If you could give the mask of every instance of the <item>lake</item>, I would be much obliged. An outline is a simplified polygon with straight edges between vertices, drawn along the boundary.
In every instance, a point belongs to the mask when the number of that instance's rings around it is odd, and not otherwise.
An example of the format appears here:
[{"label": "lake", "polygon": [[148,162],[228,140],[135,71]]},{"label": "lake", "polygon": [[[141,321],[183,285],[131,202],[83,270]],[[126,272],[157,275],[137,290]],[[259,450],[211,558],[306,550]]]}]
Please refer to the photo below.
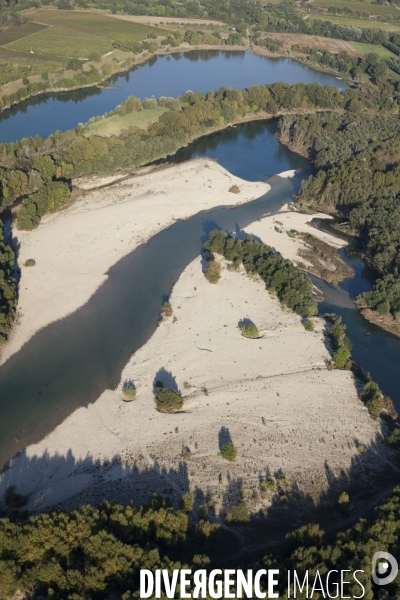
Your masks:
[{"label": "lake", "polygon": [[243,89],[253,85],[272,83],[281,81],[293,84],[299,82],[329,84],[345,90],[346,86],[335,77],[303,65],[291,59],[258,56],[250,52],[210,50],[212,51],[192,51],[150,58],[148,62],[137,66],[122,76],[115,76],[110,79],[109,88],[93,87],[71,92],[61,92],[41,95],[30,99],[0,114],[0,142],[16,141],[24,137],[39,135],[46,138],[57,130],[65,131],[87,121],[94,116],[104,114],[112,110],[130,95],[140,98],[166,96],[174,97],[185,94],[187,90],[207,92],[222,86]]}]

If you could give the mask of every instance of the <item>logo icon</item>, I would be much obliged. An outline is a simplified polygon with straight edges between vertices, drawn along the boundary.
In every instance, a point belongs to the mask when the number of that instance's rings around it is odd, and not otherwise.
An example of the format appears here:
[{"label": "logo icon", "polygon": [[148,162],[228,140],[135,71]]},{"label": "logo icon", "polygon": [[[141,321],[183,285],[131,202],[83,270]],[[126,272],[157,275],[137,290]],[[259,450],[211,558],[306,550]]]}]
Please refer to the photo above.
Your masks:
[{"label": "logo icon", "polygon": [[389,553],[383,551],[379,551],[374,554],[372,561],[372,578],[375,584],[383,586],[393,582],[396,577],[398,573],[398,564],[395,558]]}]

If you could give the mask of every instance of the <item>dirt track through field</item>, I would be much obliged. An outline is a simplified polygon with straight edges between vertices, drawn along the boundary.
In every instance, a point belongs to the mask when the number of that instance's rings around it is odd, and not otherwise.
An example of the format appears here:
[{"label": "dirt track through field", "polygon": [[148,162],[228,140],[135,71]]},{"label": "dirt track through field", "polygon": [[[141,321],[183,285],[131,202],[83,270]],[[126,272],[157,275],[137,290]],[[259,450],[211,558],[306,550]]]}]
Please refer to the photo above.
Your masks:
[{"label": "dirt track through field", "polygon": [[152,25],[157,24],[161,24],[165,25],[172,24],[184,24],[207,25],[213,25],[226,26],[226,23],[222,22],[203,19],[173,18],[175,17],[142,16],[130,15],[107,15],[119,19],[124,20],[132,22],[148,24]]}]

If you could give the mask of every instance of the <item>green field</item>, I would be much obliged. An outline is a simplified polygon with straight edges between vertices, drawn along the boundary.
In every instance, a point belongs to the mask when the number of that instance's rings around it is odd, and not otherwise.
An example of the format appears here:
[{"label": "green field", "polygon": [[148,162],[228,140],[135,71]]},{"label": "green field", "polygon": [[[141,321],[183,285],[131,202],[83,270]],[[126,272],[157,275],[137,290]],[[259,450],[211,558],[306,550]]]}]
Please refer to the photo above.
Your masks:
[{"label": "green field", "polygon": [[364,29],[380,29],[390,31],[400,31],[400,25],[391,24],[383,22],[365,19],[359,19],[346,16],[320,15],[321,14],[315,15],[314,14],[309,18],[329,21],[332,23],[348,26],[358,27]]},{"label": "green field", "polygon": [[5,30],[0,33],[0,46],[2,46],[10,43],[43,30],[48,28],[49,26],[37,23],[30,22]]},{"label": "green field", "polygon": [[388,18],[393,17],[400,17],[400,11],[393,6],[385,5],[372,4],[365,2],[358,2],[351,0],[313,0],[313,4],[322,8],[327,8],[336,7],[341,9],[346,8],[369,15],[377,15]]},{"label": "green field", "polygon": [[352,44],[361,55],[364,56],[370,53],[374,53],[378,55],[381,59],[388,58],[397,58],[396,55],[391,52],[387,49],[383,47],[383,46],[357,42],[352,42]]},{"label": "green field", "polygon": [[129,129],[130,127],[135,126],[146,130],[150,125],[158,120],[161,115],[165,113],[168,109],[164,107],[158,107],[153,109],[145,109],[133,112],[123,116],[115,115],[108,117],[94,123],[89,124],[85,129],[85,135],[91,135],[95,134],[100,136],[107,137],[113,135],[117,135],[123,130]]},{"label": "green field", "polygon": [[167,35],[171,32],[158,27],[154,27],[139,23],[135,23],[121,20],[101,14],[90,12],[67,11],[57,10],[40,10],[30,15],[33,20],[37,22],[60,27],[67,29],[71,29],[74,33],[78,32],[89,35],[98,36],[117,41],[137,41],[145,39],[149,33],[154,33],[159,36]]},{"label": "green field", "polygon": [[42,31],[11,43],[5,47],[9,49],[29,53],[31,48],[35,54],[46,55],[85,58],[92,52],[97,52],[101,54],[105,54],[113,49],[111,41],[101,37],[80,33],[79,35],[71,29],[65,29],[61,27],[50,27]]}]

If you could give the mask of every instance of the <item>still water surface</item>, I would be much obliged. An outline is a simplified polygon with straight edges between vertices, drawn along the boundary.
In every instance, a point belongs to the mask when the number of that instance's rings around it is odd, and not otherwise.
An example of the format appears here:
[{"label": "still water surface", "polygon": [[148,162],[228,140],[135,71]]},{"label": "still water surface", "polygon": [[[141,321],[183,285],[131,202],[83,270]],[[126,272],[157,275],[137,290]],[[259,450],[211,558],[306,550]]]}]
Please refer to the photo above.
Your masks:
[{"label": "still water surface", "polygon": [[281,81],[293,84],[299,82],[329,84],[344,90],[347,86],[333,76],[310,68],[290,59],[264,57],[255,55],[250,52],[230,51],[190,51],[186,53],[180,53],[152,58],[146,63],[135,67],[125,75],[112,77],[108,89],[98,87],[69,92],[62,92],[37,96],[26,101],[0,115],[0,142],[15,141],[24,137],[39,135],[46,138],[57,130],[65,131],[87,121],[93,116],[105,114],[122,102],[131,94],[139,98],[183,95],[187,90],[207,92],[222,86],[244,89],[252,85],[271,83]]}]

